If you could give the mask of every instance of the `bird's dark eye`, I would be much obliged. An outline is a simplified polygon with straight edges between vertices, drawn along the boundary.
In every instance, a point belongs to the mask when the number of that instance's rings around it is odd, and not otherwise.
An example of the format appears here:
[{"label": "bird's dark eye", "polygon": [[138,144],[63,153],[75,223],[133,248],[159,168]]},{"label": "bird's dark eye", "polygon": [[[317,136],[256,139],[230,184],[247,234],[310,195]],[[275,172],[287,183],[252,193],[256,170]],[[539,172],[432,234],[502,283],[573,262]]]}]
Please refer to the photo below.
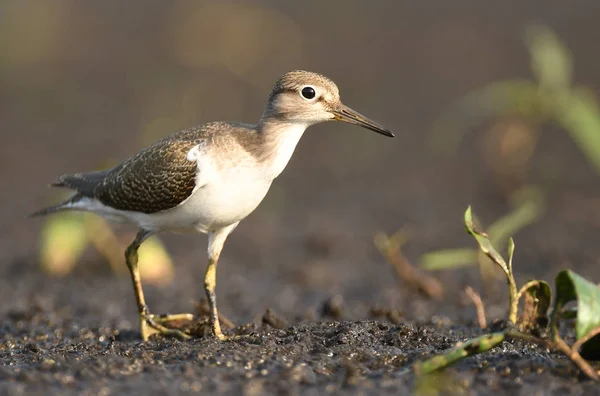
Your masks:
[{"label": "bird's dark eye", "polygon": [[315,89],[309,86],[306,86],[308,87],[304,87],[301,91],[301,95],[303,96],[303,98],[310,100],[315,98],[316,94]]}]

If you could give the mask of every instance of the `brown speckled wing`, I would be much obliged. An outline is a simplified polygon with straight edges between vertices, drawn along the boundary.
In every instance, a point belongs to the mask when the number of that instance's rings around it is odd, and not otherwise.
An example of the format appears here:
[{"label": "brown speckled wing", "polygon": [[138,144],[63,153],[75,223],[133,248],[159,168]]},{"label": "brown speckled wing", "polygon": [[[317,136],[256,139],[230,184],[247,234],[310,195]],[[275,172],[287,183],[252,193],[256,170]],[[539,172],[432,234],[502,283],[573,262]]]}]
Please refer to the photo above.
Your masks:
[{"label": "brown speckled wing", "polygon": [[154,213],[175,207],[187,199],[192,193],[195,187],[197,168],[197,162],[186,159],[188,152],[195,146],[203,141],[205,137],[200,130],[187,130],[159,141],[117,166],[107,171],[84,173],[62,176],[54,185],[68,187],[76,190],[82,195],[97,199],[103,204],[119,210],[136,211],[146,213]]},{"label": "brown speckled wing", "polygon": [[120,210],[136,211],[146,213],[153,213],[175,207],[188,198],[192,193],[195,187],[195,178],[197,170],[196,162],[187,160],[187,153],[198,143],[191,141],[165,141],[141,152],[107,174],[103,181],[94,188],[94,197],[104,204]]}]

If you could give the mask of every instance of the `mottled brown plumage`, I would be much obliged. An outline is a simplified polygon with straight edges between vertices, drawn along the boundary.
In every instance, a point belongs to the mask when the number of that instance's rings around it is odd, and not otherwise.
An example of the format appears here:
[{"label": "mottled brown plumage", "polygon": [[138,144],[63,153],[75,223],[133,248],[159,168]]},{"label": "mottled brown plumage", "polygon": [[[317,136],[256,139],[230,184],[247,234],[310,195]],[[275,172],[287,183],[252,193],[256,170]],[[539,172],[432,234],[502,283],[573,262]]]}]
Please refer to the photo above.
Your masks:
[{"label": "mottled brown plumage", "polygon": [[188,152],[199,144],[211,147],[217,140],[220,145],[239,146],[258,156],[261,152],[255,149],[260,146],[261,136],[253,132],[250,125],[221,122],[213,122],[174,133],[162,139],[116,166],[105,171],[81,173],[60,176],[53,186],[71,188],[78,192],[77,197],[95,198],[105,205],[119,210],[134,211],[150,214],[173,208],[188,199],[196,186],[197,162],[187,159]]},{"label": "mottled brown plumage", "polygon": [[99,172],[79,173],[72,175],[64,175],[59,178],[55,185],[74,189],[82,195],[89,198],[95,198],[103,204],[119,210],[136,211],[144,213],[153,213],[171,208],[181,203],[190,196],[195,186],[196,163],[185,159],[189,150],[202,141],[203,135],[199,129],[190,129],[172,135],[159,141],[111,169]]}]

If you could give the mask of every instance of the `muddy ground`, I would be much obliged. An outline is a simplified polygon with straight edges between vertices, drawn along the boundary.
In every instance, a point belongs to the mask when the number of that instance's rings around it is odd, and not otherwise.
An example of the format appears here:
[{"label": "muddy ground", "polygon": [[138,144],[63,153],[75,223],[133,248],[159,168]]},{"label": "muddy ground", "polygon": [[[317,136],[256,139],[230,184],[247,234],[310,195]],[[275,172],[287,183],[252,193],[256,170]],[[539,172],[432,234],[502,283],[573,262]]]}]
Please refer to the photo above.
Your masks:
[{"label": "muddy ground", "polygon": [[[397,278],[394,269],[373,245],[374,233],[410,229],[410,239],[403,251],[411,262],[432,249],[474,246],[461,224],[464,210],[470,203],[486,225],[510,210],[510,195],[523,185],[536,184],[546,193],[547,210],[541,220],[516,234],[515,266],[518,283],[536,277],[551,282],[559,270],[569,268],[599,282],[600,180],[568,136],[556,125],[544,123],[537,148],[521,176],[497,174],[483,148],[491,125],[480,125],[467,133],[456,156],[441,158],[427,146],[430,125],[449,103],[475,87],[503,78],[532,78],[522,36],[524,24],[532,20],[547,22],[573,50],[575,81],[599,92],[598,1],[551,1],[445,2],[432,0],[418,3],[306,2],[298,3],[262,2],[253,10],[270,9],[265,17],[286,16],[286,25],[267,20],[261,26],[294,26],[279,38],[285,43],[263,45],[274,57],[265,57],[243,69],[235,57],[230,64],[202,64],[197,59],[173,55],[172,47],[208,51],[201,32],[186,29],[192,45],[169,45],[174,36],[164,31],[183,24],[175,21],[207,13],[193,11],[194,3],[153,1],[115,6],[104,3],[63,1],[55,7],[37,9],[25,2],[4,2],[0,7],[3,54],[0,81],[0,179],[3,190],[0,213],[0,394],[184,394],[188,393],[303,394],[410,394],[436,383],[451,394],[594,394],[600,391],[563,357],[534,345],[504,342],[496,351],[464,360],[427,384],[419,383],[409,368],[415,362],[480,333],[473,306],[463,293],[467,285],[482,293],[490,324],[506,315],[506,293],[501,280],[494,292],[484,287],[475,268],[432,273],[445,286],[442,300],[431,300]],[[180,128],[215,119],[256,121],[274,78],[293,67],[321,71],[340,83],[343,101],[398,132],[394,141],[346,125],[317,125],[307,132],[289,165],[258,210],[245,220],[230,238],[222,256],[216,283],[220,311],[251,336],[222,344],[207,336],[188,341],[161,339],[140,343],[132,289],[126,275],[113,275],[104,257],[90,249],[67,277],[52,277],[40,270],[38,246],[42,221],[26,219],[26,215],[57,198],[44,186],[60,174],[94,169],[107,162],[125,158],[150,140]],[[177,266],[173,283],[163,286],[145,284],[148,303],[153,313],[193,311],[202,291],[206,241],[204,236],[163,235],[165,243]],[[267,307],[280,319],[274,327],[261,320]],[[375,315],[375,311],[391,311],[395,315]]]}]

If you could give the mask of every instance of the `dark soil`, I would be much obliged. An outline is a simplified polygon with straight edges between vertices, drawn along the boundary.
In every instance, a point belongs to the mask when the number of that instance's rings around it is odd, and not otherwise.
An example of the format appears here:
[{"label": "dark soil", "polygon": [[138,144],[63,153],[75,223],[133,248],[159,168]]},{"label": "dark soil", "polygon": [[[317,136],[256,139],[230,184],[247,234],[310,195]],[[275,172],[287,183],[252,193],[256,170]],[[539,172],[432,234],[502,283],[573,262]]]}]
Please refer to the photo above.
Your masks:
[{"label": "dark soil", "polygon": [[[525,184],[536,184],[546,193],[547,209],[543,219],[515,235],[517,282],[540,278],[552,283],[557,272],[566,267],[600,283],[600,181],[567,134],[554,125],[544,125],[536,151],[521,175],[498,175],[482,149],[490,125],[481,125],[466,134],[457,156],[442,159],[428,148],[428,132],[432,122],[452,100],[483,84],[506,78],[531,78],[528,55],[522,42],[524,24],[534,19],[548,23],[574,52],[575,82],[599,92],[598,1],[473,1],[365,2],[325,2],[261,2],[292,19],[301,44],[276,46],[279,56],[242,71],[222,65],[189,65],[172,55],[165,29],[173,24],[171,2],[146,1],[114,7],[102,2],[59,2],[70,6],[60,12],[0,4],[0,90],[0,184],[3,190],[0,214],[0,394],[182,394],[186,393],[303,394],[407,394],[438,389],[455,394],[600,394],[600,389],[560,355],[531,344],[507,341],[491,352],[465,360],[423,383],[409,370],[415,361],[439,353],[479,333],[474,307],[464,295],[466,285],[482,293],[489,322],[505,317],[507,303],[503,280],[496,281],[494,290],[483,285],[475,268],[431,273],[445,286],[442,300],[429,299],[401,280],[372,244],[375,232],[407,228],[411,234],[403,254],[415,263],[422,254],[433,249],[476,246],[461,224],[464,211],[469,203],[486,225],[511,209],[511,194]],[[216,284],[220,311],[240,327],[232,331],[250,335],[224,344],[208,336],[186,341],[158,338],[144,344],[139,339],[133,293],[127,275],[114,275],[101,255],[89,249],[71,274],[58,279],[42,272],[39,263],[40,220],[26,220],[26,215],[58,198],[44,186],[62,173],[92,170],[105,163],[126,158],[148,142],[173,130],[219,118],[255,122],[276,76],[294,67],[321,71],[340,83],[343,101],[394,130],[399,137],[392,141],[352,127],[332,124],[316,126],[307,132],[284,174],[276,181],[264,202],[230,237],[222,255]],[[162,235],[177,267],[172,285],[144,285],[150,309],[155,313],[191,311],[201,296],[206,244],[205,236]],[[41,21],[52,19],[62,34],[56,44]],[[55,45],[53,52],[36,59],[35,43]],[[177,18],[197,14],[177,11]],[[293,30],[280,39],[295,38]]]},{"label": "dark soil", "polygon": [[522,392],[534,391],[540,380],[549,381],[545,390],[553,394],[590,394],[598,390],[597,385],[583,379],[571,363],[557,354],[528,344],[506,342],[492,352],[463,361],[439,376],[418,381],[409,368],[418,359],[451,347],[456,343],[482,333],[469,326],[392,324],[381,321],[319,321],[277,329],[268,326],[260,328],[239,340],[222,343],[211,337],[183,342],[171,339],[162,339],[141,343],[137,332],[107,328],[86,328],[60,314],[32,310],[28,312],[11,312],[3,322],[2,360],[11,362],[0,371],[2,390],[10,393],[53,392],[81,394],[125,393],[151,390],[152,394],[170,394],[191,392],[260,394],[271,393],[296,394],[356,392],[367,394],[402,394],[428,388],[458,393],[467,391],[488,392],[518,390]]}]

